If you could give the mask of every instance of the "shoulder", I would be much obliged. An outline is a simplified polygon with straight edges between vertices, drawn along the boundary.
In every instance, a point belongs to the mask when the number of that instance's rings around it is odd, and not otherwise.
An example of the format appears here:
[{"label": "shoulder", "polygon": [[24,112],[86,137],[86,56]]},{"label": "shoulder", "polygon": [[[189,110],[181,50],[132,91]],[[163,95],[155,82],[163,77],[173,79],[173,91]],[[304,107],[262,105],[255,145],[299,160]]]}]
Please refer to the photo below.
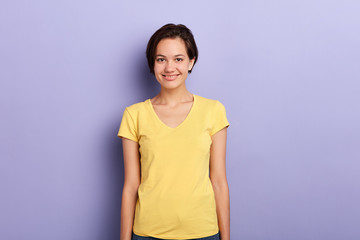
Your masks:
[{"label": "shoulder", "polygon": [[135,113],[134,114],[142,111],[145,107],[145,104],[146,106],[148,100],[143,100],[145,101],[135,103],[127,106],[126,105],[125,110],[131,113]]},{"label": "shoulder", "polygon": [[216,99],[212,99],[197,95],[196,96],[196,97],[200,106],[201,104],[204,107],[212,108],[212,109],[216,108],[220,108],[224,107],[223,103]]},{"label": "shoulder", "polygon": [[126,106],[124,112],[123,110],[123,115],[131,118],[133,120],[131,121],[137,122],[139,118],[145,114],[146,116],[146,108],[147,100],[145,100],[141,102],[132,103],[134,104],[128,105]]}]

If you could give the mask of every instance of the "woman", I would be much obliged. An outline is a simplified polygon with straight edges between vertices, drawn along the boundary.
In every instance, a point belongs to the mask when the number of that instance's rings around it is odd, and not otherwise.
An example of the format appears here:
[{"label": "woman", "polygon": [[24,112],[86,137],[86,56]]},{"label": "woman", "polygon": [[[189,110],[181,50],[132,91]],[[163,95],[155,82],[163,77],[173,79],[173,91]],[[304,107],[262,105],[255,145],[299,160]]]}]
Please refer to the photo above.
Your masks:
[{"label": "woman", "polygon": [[225,108],[221,102],[196,95],[189,92],[186,87],[185,80],[198,59],[198,50],[191,31],[184,25],[167,24],[155,32],[149,41],[146,52],[150,72],[154,74],[161,87],[160,92],[153,98],[132,105],[125,108],[118,134],[122,138],[125,174],[121,210],[121,240],[174,239],[181,239],[226,240],[230,239],[230,213],[229,192],[226,177],[225,161],[227,128],[230,124],[227,120]]}]

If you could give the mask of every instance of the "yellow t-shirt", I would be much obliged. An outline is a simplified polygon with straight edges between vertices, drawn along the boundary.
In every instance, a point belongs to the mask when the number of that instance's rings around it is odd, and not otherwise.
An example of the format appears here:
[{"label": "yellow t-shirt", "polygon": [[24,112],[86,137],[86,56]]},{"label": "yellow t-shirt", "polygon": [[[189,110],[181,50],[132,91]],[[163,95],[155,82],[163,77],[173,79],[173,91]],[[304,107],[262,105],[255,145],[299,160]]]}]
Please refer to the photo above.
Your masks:
[{"label": "yellow t-shirt", "polygon": [[229,126],[224,105],[220,101],[209,99],[193,94],[194,102],[185,120],[175,128],[171,128],[162,122],[156,113],[149,99],[132,105],[125,108],[117,136],[127,138],[139,143],[141,170],[141,181],[138,191],[138,199],[136,203],[133,231],[136,235],[167,239],[185,239],[200,238],[216,234],[219,230],[218,225],[214,192],[209,176],[209,164],[211,140],[211,136],[223,128]]}]

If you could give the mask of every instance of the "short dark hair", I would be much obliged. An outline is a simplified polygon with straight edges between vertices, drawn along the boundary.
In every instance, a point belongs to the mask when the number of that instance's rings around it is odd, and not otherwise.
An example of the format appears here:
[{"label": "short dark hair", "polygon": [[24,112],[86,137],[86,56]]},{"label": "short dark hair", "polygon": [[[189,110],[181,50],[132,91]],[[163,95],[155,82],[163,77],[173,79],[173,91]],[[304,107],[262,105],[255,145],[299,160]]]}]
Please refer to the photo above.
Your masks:
[{"label": "short dark hair", "polygon": [[[156,49],[158,44],[162,39],[169,38],[175,38],[179,37],[184,41],[187,51],[188,57],[191,59],[195,59],[193,67],[198,59],[198,51],[194,37],[190,29],[188,29],[185,25],[181,24],[166,24],[156,31],[151,37],[148,43],[146,51],[146,55],[150,72],[154,74],[154,69]],[[192,69],[188,71],[191,73]]]}]

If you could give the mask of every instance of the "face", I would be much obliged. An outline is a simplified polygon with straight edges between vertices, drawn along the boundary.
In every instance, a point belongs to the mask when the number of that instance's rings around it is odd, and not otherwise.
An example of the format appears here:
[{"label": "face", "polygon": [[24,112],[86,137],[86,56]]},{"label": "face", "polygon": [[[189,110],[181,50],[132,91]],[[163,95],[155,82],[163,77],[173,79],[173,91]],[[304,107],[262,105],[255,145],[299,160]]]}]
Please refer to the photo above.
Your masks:
[{"label": "face", "polygon": [[192,69],[195,59],[190,60],[187,54],[186,47],[184,41],[180,38],[167,38],[161,40],[158,44],[156,49],[154,69],[155,77],[162,87],[167,88],[176,88],[180,86],[185,84],[185,81],[188,75],[188,71]]}]

